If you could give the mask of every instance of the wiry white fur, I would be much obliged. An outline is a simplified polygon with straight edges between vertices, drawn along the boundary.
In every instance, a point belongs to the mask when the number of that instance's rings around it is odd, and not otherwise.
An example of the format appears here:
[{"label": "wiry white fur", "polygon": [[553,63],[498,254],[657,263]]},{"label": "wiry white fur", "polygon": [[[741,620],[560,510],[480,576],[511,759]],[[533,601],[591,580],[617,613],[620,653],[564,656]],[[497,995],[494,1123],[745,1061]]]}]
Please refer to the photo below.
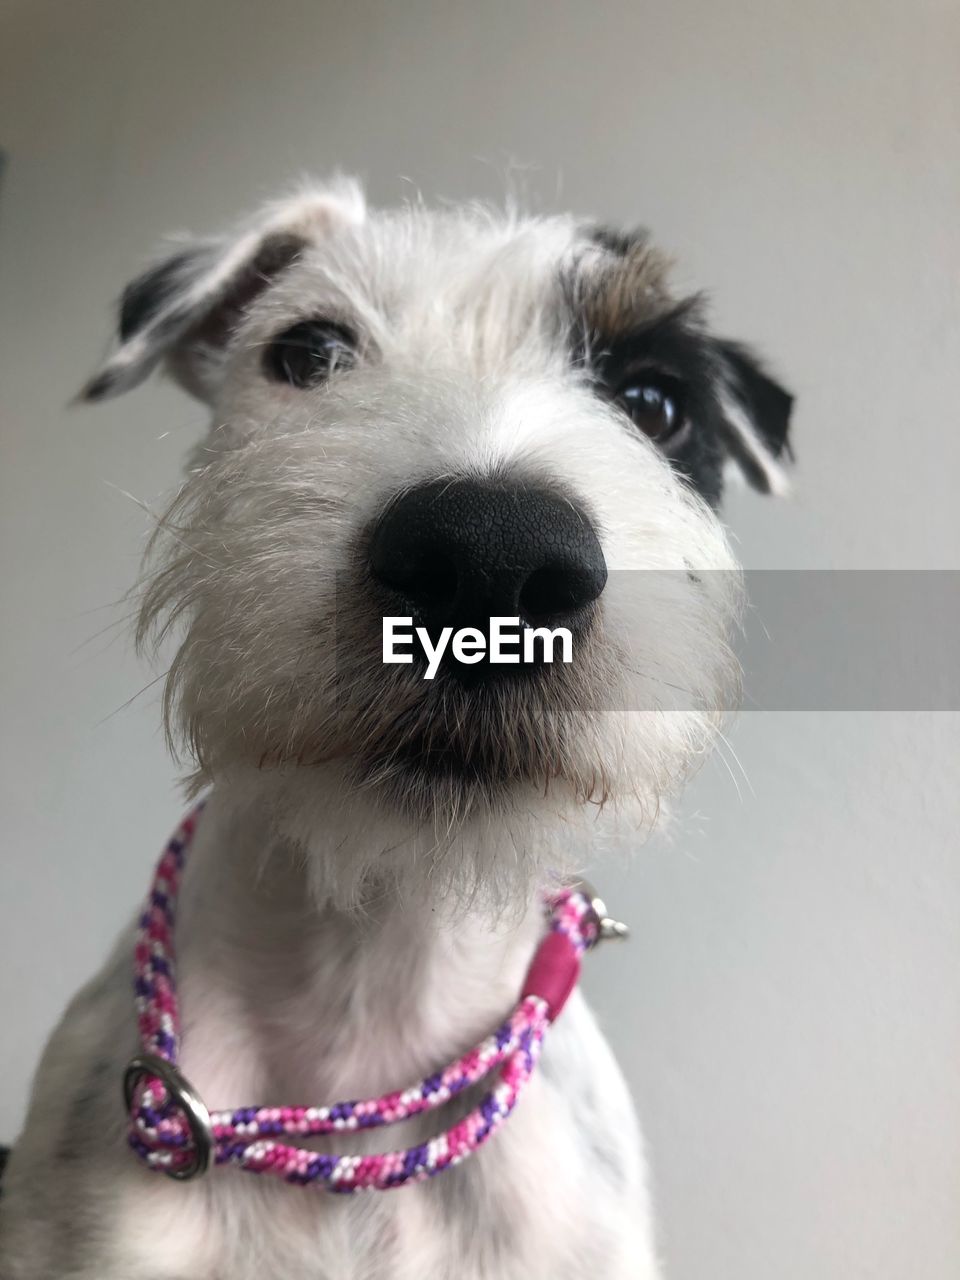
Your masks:
[{"label": "wiry white fur", "polygon": [[[672,790],[709,747],[734,679],[727,641],[740,589],[719,522],[646,440],[633,436],[569,366],[559,280],[578,255],[573,221],[504,219],[478,209],[365,216],[357,194],[345,187],[274,209],[224,249],[195,289],[197,303],[216,297],[265,234],[294,229],[309,242],[299,261],[253,301],[224,351],[201,357],[214,421],[161,528],[145,586],[141,634],[180,637],[166,691],[170,732],[198,754],[199,781],[216,783],[185,881],[177,933],[186,1073],[210,1106],[332,1101],[401,1086],[438,1067],[491,1029],[513,1004],[539,928],[538,890],[548,877],[580,866],[620,823],[645,832]],[[550,1033],[541,1071],[513,1118],[480,1156],[426,1186],[342,1200],[228,1170],[180,1187],[146,1172],[124,1148],[118,1079],[136,1046],[127,933],[103,973],[74,1002],[48,1048],[0,1208],[0,1271],[6,1280],[246,1280],[270,1274],[289,1280],[572,1280],[601,1268],[611,1280],[655,1275],[639,1148],[623,1082],[582,1001],[576,998]],[[594,520],[611,573],[598,622],[574,675],[504,707],[489,703],[469,726],[400,670],[379,665],[379,621],[355,562],[366,531],[396,494],[424,480],[469,475],[519,477],[566,491]],[[516,783],[489,796],[420,789],[413,808],[397,808],[389,772],[358,775],[355,761],[387,732],[400,706],[447,733],[496,732],[505,760],[518,760]],[[311,393],[264,380],[259,361],[272,334],[316,313],[348,322],[363,338],[363,360],[349,375]],[[135,381],[154,357],[148,334],[136,336],[107,365]],[[540,759],[541,737],[549,745],[542,777],[520,767]],[[332,1146],[371,1150],[379,1140],[361,1136]],[[421,1140],[431,1123],[412,1123],[401,1140]],[[192,357],[188,347],[171,353],[181,373]]]}]

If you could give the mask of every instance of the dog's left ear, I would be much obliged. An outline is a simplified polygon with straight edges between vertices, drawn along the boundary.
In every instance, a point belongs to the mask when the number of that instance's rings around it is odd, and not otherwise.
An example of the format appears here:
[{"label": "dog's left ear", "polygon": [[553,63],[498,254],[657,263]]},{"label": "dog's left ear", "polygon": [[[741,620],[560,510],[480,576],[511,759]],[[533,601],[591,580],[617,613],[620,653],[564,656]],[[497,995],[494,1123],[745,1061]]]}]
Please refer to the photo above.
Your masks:
[{"label": "dog's left ear", "polygon": [[137,386],[162,360],[182,387],[209,404],[216,398],[228,340],[253,300],[295,262],[307,246],[347,225],[357,225],[364,217],[363,196],[355,182],[342,179],[269,206],[231,236],[185,242],[174,252],[169,252],[125,288],[118,308],[118,347],[80,393],[79,400],[100,401]]},{"label": "dog's left ear", "polygon": [[719,340],[714,343],[719,372],[722,417],[721,430],[728,453],[751,485],[762,492],[781,495],[789,491],[789,481],[779,458],[791,456],[788,432],[794,397],[773,379],[753,353],[747,347],[735,342]]}]

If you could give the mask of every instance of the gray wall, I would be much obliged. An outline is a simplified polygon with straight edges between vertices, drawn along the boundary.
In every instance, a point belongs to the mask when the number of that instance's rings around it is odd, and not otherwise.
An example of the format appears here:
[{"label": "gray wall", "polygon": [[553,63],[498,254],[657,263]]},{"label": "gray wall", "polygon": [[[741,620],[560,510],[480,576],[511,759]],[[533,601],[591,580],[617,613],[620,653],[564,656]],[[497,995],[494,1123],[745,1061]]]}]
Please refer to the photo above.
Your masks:
[{"label": "gray wall", "polygon": [[[0,395],[2,399],[2,807],[5,845],[0,873],[0,1133],[13,1136],[45,1031],[144,889],[147,867],[181,807],[158,729],[157,688],[129,653],[118,598],[133,580],[147,521],[138,505],[172,486],[201,411],[162,384],[96,412],[63,407],[106,346],[108,303],[162,233],[213,229],[302,171],[359,170],[381,202],[408,194],[500,196],[512,172],[536,203],[649,226],[681,257],[685,279],[711,287],[723,327],[762,343],[799,392],[797,496],[786,505],[735,495],[727,510],[748,564],[767,567],[957,567],[960,380],[956,360],[960,250],[960,12],[954,2],[675,0],[672,4],[273,0],[6,2],[0,32],[0,144],[11,152],[0,202]],[[960,1273],[960,871],[955,854],[960,716],[944,714],[750,714],[733,729],[731,750],[697,779],[675,834],[598,877],[636,938],[590,960],[588,984],[631,1080],[649,1135],[665,1253],[673,1280],[947,1279]]]}]

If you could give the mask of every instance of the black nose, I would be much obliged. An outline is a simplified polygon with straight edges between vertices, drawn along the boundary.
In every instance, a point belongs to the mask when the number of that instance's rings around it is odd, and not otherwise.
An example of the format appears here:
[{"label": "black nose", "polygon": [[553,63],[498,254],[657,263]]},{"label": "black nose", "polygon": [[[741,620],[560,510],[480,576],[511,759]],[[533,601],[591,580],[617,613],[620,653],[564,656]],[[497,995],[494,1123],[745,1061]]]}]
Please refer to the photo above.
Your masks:
[{"label": "black nose", "polygon": [[373,536],[369,558],[374,576],[396,594],[431,632],[445,626],[486,628],[490,617],[519,617],[524,624],[582,629],[608,578],[603,552],[590,520],[574,502],[549,488],[490,480],[433,481],[407,492],[388,507]]}]

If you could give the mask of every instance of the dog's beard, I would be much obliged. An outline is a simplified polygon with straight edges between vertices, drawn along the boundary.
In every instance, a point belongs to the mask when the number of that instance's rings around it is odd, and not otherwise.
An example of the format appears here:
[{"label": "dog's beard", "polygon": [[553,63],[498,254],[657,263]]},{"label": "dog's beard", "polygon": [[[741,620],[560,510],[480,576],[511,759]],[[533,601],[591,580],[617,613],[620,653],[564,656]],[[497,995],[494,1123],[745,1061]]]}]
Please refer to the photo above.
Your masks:
[{"label": "dog's beard", "polygon": [[192,627],[172,668],[168,685],[169,713],[198,762],[201,781],[238,764],[255,765],[259,770],[314,769],[335,762],[343,767],[352,786],[386,808],[418,821],[457,826],[479,813],[498,815],[533,795],[555,794],[578,803],[603,805],[615,796],[622,748],[604,725],[616,672],[599,647],[576,667],[558,665],[465,687],[444,668],[429,682],[414,667],[383,665],[373,618],[349,627],[341,610],[334,624],[316,629],[311,653],[287,673],[282,666],[253,680],[249,662],[225,680],[226,663],[205,661],[209,648],[200,628]]},{"label": "dog's beard", "polygon": [[610,799],[614,785],[608,760],[595,731],[600,708],[590,708],[588,693],[558,668],[528,674],[523,682],[505,681],[477,688],[465,688],[442,673],[438,680],[422,686],[401,710],[379,715],[356,759],[355,775],[359,783],[410,816],[427,819],[439,814],[448,820],[465,820],[476,812],[499,813],[529,792],[547,796],[554,787],[577,802],[602,805]]},{"label": "dog's beard", "polygon": [[[195,782],[211,782],[240,770],[255,771],[264,785],[273,777],[281,787],[296,773],[309,791],[309,776],[336,775],[347,805],[376,812],[423,841],[430,860],[462,839],[469,845],[479,831],[523,825],[532,813],[545,830],[606,808],[626,814],[635,833],[651,829],[666,795],[675,790],[691,765],[702,758],[721,714],[704,710],[616,710],[617,676],[611,658],[602,651],[594,657],[589,681],[584,668],[550,667],[514,680],[465,688],[442,672],[435,681],[422,681],[406,667],[366,666],[357,651],[314,699],[305,697],[302,686],[269,686],[254,702],[249,684],[229,715],[213,714],[201,691],[212,692],[214,681],[195,671],[182,692],[181,708],[200,767]],[[476,853],[483,866],[490,855]]]}]

